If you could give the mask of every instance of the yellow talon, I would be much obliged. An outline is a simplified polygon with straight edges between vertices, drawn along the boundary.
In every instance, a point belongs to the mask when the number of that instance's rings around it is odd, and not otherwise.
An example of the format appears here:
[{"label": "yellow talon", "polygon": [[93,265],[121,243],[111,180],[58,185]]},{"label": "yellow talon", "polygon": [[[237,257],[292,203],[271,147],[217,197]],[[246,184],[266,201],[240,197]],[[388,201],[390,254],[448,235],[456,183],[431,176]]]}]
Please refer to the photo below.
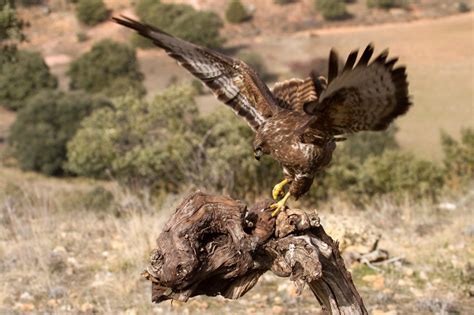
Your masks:
[{"label": "yellow talon", "polygon": [[290,193],[288,192],[281,200],[276,203],[271,205],[270,207],[273,209],[275,209],[272,213],[272,217],[276,217],[280,211],[284,210],[286,206],[286,203],[289,197],[290,197]]},{"label": "yellow talon", "polygon": [[288,184],[288,180],[286,179],[285,179],[279,183],[275,185],[272,191],[272,196],[274,200],[276,200],[281,196],[283,195],[283,189],[286,184]]}]

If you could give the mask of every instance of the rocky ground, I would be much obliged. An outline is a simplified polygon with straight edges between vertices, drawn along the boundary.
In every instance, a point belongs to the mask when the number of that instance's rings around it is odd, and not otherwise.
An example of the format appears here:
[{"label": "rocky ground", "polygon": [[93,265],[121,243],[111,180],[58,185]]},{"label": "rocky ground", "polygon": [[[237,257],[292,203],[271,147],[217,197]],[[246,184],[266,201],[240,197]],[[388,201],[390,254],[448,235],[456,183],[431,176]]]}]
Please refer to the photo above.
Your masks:
[{"label": "rocky ground", "polygon": [[[230,301],[223,298],[194,298],[187,303],[169,302],[153,306],[150,301],[150,284],[140,276],[161,227],[182,196],[169,196],[154,204],[144,194],[140,196],[123,190],[112,184],[80,180],[69,181],[48,179],[32,174],[20,174],[15,170],[0,168],[0,314],[94,314],[141,314],[145,313],[168,314],[317,314],[321,311],[308,289],[299,297],[290,281],[266,274],[257,286],[240,300]],[[380,238],[379,248],[387,250],[391,259],[379,264],[368,265],[355,262],[350,265],[354,280],[371,314],[470,314],[474,311],[473,288],[474,268],[472,210],[474,203],[472,192],[464,198],[446,196],[444,204],[406,202],[398,205],[385,199],[358,209],[336,200],[320,209],[322,222],[329,234],[340,241],[345,257],[369,251],[376,239]],[[104,187],[113,193],[113,199],[104,197],[104,191],[96,187]]]}]

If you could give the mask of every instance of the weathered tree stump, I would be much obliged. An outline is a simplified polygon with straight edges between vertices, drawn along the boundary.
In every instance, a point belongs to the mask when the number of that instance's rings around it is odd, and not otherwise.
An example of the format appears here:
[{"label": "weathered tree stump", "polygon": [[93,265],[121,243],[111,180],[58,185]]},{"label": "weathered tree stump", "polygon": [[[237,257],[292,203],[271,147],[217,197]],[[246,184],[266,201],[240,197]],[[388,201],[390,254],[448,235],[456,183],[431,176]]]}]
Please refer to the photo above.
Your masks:
[{"label": "weathered tree stump", "polygon": [[209,195],[197,191],[185,199],[178,207],[157,239],[157,248],[152,251],[149,265],[144,273],[145,277],[152,282],[152,301],[157,303],[169,299],[184,301],[195,295],[222,296],[233,299],[241,297],[255,285],[262,274],[269,270],[281,277],[288,277],[295,282],[300,292],[307,283],[326,314],[368,314],[347,270],[338,249],[338,243],[332,240],[325,232],[319,221],[316,211],[309,213],[294,209],[288,209],[278,215],[276,219],[271,217],[270,201],[260,202],[249,208],[243,203],[228,197]]}]

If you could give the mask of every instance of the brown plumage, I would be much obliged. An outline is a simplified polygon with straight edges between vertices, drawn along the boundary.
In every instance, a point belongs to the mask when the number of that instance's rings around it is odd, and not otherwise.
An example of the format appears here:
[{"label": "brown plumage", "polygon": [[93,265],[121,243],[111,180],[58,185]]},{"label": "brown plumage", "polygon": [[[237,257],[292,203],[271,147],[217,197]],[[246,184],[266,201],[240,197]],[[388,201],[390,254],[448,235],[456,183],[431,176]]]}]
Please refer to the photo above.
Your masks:
[{"label": "brown plumage", "polygon": [[408,84],[406,78],[405,67],[394,68],[397,59],[387,60],[388,52],[384,51],[370,63],[374,48],[369,44],[356,64],[358,52],[354,51],[348,57],[343,69],[339,71],[337,54],[332,49],[329,60],[328,80],[313,73],[306,79],[292,79],[276,84],[272,92],[252,69],[242,61],[231,58],[215,51],[180,40],[154,27],[124,17],[113,19],[118,23],[135,30],[163,49],[182,66],[207,85],[221,101],[231,107],[236,113],[244,118],[256,133],[254,145],[255,158],[267,153],[281,163],[285,177],[290,185],[289,191],[296,199],[308,191],[318,170],[329,164],[338,136],[365,130],[383,130],[398,116],[404,114],[411,105],[408,94]]}]

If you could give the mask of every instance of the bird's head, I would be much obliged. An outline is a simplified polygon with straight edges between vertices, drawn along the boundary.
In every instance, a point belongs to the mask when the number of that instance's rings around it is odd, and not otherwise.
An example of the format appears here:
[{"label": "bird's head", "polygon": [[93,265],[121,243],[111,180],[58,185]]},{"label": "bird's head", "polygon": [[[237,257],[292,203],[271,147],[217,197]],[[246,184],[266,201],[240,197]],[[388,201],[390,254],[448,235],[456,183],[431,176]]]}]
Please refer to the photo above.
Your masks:
[{"label": "bird's head", "polygon": [[257,138],[256,141],[254,143],[254,156],[256,160],[260,160],[260,159],[262,156],[270,153],[266,145],[265,146],[265,142],[260,141],[259,142]]}]

